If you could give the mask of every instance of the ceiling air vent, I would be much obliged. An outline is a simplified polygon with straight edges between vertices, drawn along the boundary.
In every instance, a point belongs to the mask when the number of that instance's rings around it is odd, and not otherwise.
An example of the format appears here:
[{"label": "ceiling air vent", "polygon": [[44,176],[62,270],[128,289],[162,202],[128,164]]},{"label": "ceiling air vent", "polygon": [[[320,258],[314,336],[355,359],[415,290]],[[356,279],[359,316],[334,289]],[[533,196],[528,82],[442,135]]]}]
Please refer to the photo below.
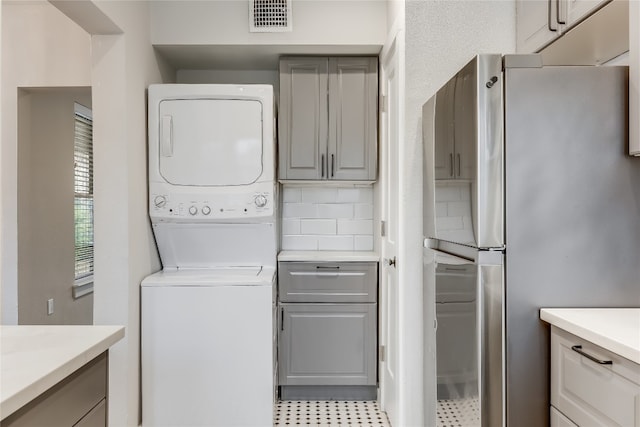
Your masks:
[{"label": "ceiling air vent", "polygon": [[292,31],[291,0],[249,0],[249,6],[250,10],[249,15],[249,22],[250,32],[288,32]]}]

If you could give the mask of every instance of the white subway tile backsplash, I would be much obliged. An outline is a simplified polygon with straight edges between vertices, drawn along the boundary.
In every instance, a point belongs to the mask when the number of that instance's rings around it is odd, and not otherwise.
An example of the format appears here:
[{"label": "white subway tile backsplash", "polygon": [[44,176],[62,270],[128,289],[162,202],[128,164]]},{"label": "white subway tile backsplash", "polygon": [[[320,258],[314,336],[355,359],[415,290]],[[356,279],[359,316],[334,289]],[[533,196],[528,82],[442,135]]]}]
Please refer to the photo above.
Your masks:
[{"label": "white subway tile backsplash", "polygon": [[465,201],[455,202],[447,202],[447,216],[471,216],[471,205],[469,200]]},{"label": "white subway tile backsplash", "polygon": [[313,204],[299,203],[283,203],[283,218],[317,218],[317,206]]},{"label": "white subway tile backsplash", "polygon": [[302,200],[301,192],[301,188],[295,188],[284,187],[282,193],[282,199],[284,203],[288,203],[301,202]]},{"label": "white subway tile backsplash", "polygon": [[338,219],[338,234],[345,235],[349,234],[352,235],[373,235],[373,220],[358,220]]},{"label": "white subway tile backsplash", "polygon": [[336,235],[332,236],[318,236],[318,250],[327,250],[348,251],[354,249],[354,236],[341,236]]},{"label": "white subway tile backsplash", "polygon": [[302,190],[302,202],[307,203],[311,203],[315,204],[322,203],[335,203],[338,198],[338,188],[325,188],[307,187],[303,187]]},{"label": "white subway tile backsplash", "polygon": [[436,216],[437,217],[443,217],[447,216],[448,211],[447,207],[449,203],[443,202],[438,202],[435,204]]},{"label": "white subway tile backsplash", "polygon": [[358,202],[363,203],[373,203],[373,191],[372,187],[357,187],[355,188],[338,188],[337,201],[343,203],[354,203]]},{"label": "white subway tile backsplash", "polygon": [[282,235],[297,235],[301,234],[301,226],[300,219],[282,219]]},{"label": "white subway tile backsplash", "polygon": [[435,202],[445,202],[458,201],[462,200],[461,189],[459,186],[454,186],[436,185],[435,196]]},{"label": "white subway tile backsplash", "polygon": [[336,223],[336,219],[301,219],[301,235],[335,235],[337,230]]},{"label": "white subway tile backsplash", "polygon": [[353,204],[341,204],[335,203],[333,204],[318,204],[317,208],[318,218],[354,218],[354,208]]},{"label": "white subway tile backsplash", "polygon": [[293,235],[282,235],[281,245],[283,250],[318,250],[318,245],[317,239],[315,236]]},{"label": "white subway tile backsplash", "polygon": [[354,218],[357,219],[373,219],[373,204],[368,203],[366,204],[354,204],[355,212]]},{"label": "white subway tile backsplash", "polygon": [[309,186],[295,187],[284,185],[283,190],[282,239],[282,250],[373,250],[374,241],[373,232],[373,222],[374,212],[372,187],[327,187],[321,186],[313,187]]},{"label": "white subway tile backsplash", "polygon": [[437,218],[436,223],[437,230],[441,231],[446,230],[459,230],[464,228],[463,221],[462,217],[440,217],[442,218]]},{"label": "white subway tile backsplash", "polygon": [[359,251],[372,251],[374,248],[374,241],[372,235],[358,235],[354,237],[354,250]]}]

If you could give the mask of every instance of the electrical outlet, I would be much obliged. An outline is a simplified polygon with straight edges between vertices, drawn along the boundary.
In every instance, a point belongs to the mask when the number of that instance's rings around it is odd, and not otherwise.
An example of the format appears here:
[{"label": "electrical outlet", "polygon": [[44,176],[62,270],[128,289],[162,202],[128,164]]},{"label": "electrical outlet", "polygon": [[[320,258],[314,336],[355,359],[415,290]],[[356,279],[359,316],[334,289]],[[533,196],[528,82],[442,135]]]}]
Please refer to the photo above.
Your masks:
[{"label": "electrical outlet", "polygon": [[52,315],[54,311],[54,302],[53,298],[47,300],[47,315]]}]

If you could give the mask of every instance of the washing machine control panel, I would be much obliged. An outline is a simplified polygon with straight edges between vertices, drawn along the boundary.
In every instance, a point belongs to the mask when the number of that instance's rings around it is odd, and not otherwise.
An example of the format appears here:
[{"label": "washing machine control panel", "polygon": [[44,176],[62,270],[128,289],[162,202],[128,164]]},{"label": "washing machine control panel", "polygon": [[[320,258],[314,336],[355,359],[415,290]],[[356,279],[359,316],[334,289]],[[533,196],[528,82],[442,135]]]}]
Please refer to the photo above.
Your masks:
[{"label": "washing machine control panel", "polygon": [[255,191],[246,193],[224,194],[170,194],[150,193],[150,215],[152,219],[161,222],[180,222],[184,221],[199,222],[269,217],[274,215],[274,198],[273,191]]}]

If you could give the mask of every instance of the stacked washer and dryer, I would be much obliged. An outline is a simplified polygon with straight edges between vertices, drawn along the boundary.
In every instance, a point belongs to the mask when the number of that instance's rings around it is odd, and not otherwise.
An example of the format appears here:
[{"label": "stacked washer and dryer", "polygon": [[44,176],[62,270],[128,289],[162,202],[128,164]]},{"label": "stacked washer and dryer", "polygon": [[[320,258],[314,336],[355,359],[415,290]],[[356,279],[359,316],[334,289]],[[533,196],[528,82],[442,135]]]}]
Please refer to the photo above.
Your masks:
[{"label": "stacked washer and dryer", "polygon": [[266,85],[191,85],[174,84],[149,86],[149,212],[163,269],[142,281],[141,300],[141,330],[142,408],[143,426],[272,426],[275,392],[274,324],[276,260],[277,253],[275,158],[273,88]]}]

